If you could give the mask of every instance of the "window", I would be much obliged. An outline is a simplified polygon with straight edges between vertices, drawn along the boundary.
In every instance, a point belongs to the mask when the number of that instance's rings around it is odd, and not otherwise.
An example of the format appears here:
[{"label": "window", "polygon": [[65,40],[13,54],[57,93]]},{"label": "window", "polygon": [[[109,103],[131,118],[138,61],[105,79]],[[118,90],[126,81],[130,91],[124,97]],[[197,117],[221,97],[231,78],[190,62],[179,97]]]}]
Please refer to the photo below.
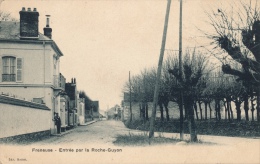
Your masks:
[{"label": "window", "polygon": [[2,58],[3,69],[2,76],[2,81],[5,82],[17,82],[22,81],[22,60],[21,58],[17,58],[10,56],[6,56]]},{"label": "window", "polygon": [[21,58],[17,58],[17,81],[22,81],[22,59]]}]

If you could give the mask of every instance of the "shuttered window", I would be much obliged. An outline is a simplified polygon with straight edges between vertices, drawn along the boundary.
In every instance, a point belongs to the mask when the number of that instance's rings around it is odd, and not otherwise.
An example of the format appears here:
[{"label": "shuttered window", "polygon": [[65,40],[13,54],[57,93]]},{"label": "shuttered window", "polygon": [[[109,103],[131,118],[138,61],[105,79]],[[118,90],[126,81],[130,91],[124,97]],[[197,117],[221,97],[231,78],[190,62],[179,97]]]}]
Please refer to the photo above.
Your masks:
[{"label": "shuttered window", "polygon": [[5,57],[3,57],[2,60],[3,66],[2,81],[5,82],[15,82],[16,80],[15,74],[16,76],[15,70],[16,66],[15,65],[16,58],[15,57],[7,56]]},{"label": "shuttered window", "polygon": [[22,80],[22,69],[23,63],[22,62],[22,58],[17,58],[17,82],[21,82]]},{"label": "shuttered window", "polygon": [[2,59],[2,70],[3,68],[2,75],[2,81],[5,82],[21,82],[22,80],[22,71],[23,65],[22,58],[16,58],[12,56],[4,56]]}]

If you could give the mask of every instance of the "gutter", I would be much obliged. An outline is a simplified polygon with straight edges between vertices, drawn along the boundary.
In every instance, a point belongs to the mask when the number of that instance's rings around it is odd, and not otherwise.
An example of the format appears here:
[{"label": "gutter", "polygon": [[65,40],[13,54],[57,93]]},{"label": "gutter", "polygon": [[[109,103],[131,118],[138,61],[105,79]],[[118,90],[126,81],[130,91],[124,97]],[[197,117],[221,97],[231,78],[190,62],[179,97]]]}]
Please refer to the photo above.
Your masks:
[{"label": "gutter", "polygon": [[30,44],[34,43],[32,44],[50,44],[52,48],[56,51],[59,56],[64,56],[63,54],[57,45],[53,40],[25,40],[9,39],[0,39],[0,43],[19,43]]}]

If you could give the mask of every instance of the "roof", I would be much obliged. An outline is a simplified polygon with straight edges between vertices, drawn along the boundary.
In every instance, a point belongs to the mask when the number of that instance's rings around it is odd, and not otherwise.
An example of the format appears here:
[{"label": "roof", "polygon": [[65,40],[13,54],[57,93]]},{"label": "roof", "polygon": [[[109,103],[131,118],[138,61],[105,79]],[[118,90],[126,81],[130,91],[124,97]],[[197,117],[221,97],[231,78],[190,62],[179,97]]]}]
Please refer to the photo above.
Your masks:
[{"label": "roof", "polygon": [[25,40],[21,40],[20,37],[20,22],[14,21],[0,21],[0,41],[18,42],[37,43],[43,43],[41,42],[49,43],[51,44],[54,50],[58,52],[60,56],[63,56],[62,52],[60,50],[55,42],[51,39],[44,35],[40,33],[39,34],[39,38],[37,39]]},{"label": "roof", "polygon": [[65,91],[69,97],[71,101],[72,100],[75,100],[76,94],[76,85],[73,83],[66,83],[65,86]]},{"label": "roof", "polygon": [[26,107],[38,109],[45,110],[51,110],[45,105],[41,104],[27,101],[19,99],[6,96],[0,95],[0,103],[9,104],[13,105]]}]

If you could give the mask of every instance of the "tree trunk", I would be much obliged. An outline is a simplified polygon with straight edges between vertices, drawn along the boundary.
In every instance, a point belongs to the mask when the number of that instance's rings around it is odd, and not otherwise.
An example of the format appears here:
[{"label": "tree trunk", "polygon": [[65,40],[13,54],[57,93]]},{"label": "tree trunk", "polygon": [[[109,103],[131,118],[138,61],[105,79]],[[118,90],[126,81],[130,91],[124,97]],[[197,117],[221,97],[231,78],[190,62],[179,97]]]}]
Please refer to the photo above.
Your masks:
[{"label": "tree trunk", "polygon": [[197,138],[196,125],[194,117],[194,113],[193,106],[192,96],[188,95],[190,96],[186,96],[186,99],[184,101],[185,110],[186,110],[189,112],[187,113],[188,115],[189,128],[190,134],[190,141],[193,142],[197,142],[198,140]]},{"label": "tree trunk", "polygon": [[201,101],[198,101],[200,110],[200,119],[202,120],[203,119],[202,114],[202,112]]},{"label": "tree trunk", "polygon": [[139,103],[139,108],[140,114],[140,118],[142,118],[142,103]]},{"label": "tree trunk", "polygon": [[146,120],[149,120],[148,113],[148,103],[146,101],[145,106],[145,116]]},{"label": "tree trunk", "polygon": [[249,121],[249,114],[248,116],[249,104],[248,97],[246,94],[244,97],[244,107],[245,113],[246,121]]},{"label": "tree trunk", "polygon": [[220,101],[216,99],[215,100],[215,108],[216,116],[216,120],[220,120],[221,119],[220,106]]},{"label": "tree trunk", "polygon": [[255,109],[254,104],[255,106],[254,101],[252,96],[251,103],[251,109],[252,117],[252,121],[254,121],[254,113]]},{"label": "tree trunk", "polygon": [[208,104],[210,111],[210,119],[212,119],[212,110],[210,102]]},{"label": "tree trunk", "polygon": [[257,112],[257,121],[260,122],[260,88],[258,85],[257,92],[257,108],[256,106]]},{"label": "tree trunk", "polygon": [[163,110],[163,105],[161,103],[159,104],[161,116],[161,121],[164,121]]},{"label": "tree trunk", "polygon": [[197,109],[197,104],[195,100],[194,104],[194,108],[196,115],[196,119],[199,120]]},{"label": "tree trunk", "polygon": [[207,104],[209,103],[205,102],[204,101],[205,107],[205,120],[207,120]]},{"label": "tree trunk", "polygon": [[228,120],[231,121],[230,110],[229,100],[228,102],[227,100],[224,104],[225,108],[225,118],[226,120],[228,116]]},{"label": "tree trunk", "polygon": [[232,121],[234,117],[233,116],[233,112],[231,104],[231,101],[229,101],[229,107],[231,118]]},{"label": "tree trunk", "polygon": [[169,121],[169,116],[168,103],[164,103],[164,105],[166,113],[166,120]]},{"label": "tree trunk", "polygon": [[142,108],[143,115],[142,116],[143,120],[147,120],[145,119],[146,117],[145,118],[146,113],[145,108],[145,103],[143,103]]},{"label": "tree trunk", "polygon": [[184,120],[188,120],[188,116],[189,114],[187,109],[185,107],[184,109],[185,113],[184,111],[185,116],[184,114]]},{"label": "tree trunk", "polygon": [[224,102],[225,114],[225,120],[227,120],[227,105],[226,107],[227,102],[225,100]]},{"label": "tree trunk", "polygon": [[218,119],[221,120],[221,116],[220,105],[220,101],[219,101],[218,114]]},{"label": "tree trunk", "polygon": [[241,111],[240,106],[241,108],[241,103],[237,101],[235,102],[237,114],[237,120],[240,121],[241,121]]},{"label": "tree trunk", "polygon": [[229,100],[228,102],[227,100],[227,108],[228,120],[231,121],[230,110]]}]

